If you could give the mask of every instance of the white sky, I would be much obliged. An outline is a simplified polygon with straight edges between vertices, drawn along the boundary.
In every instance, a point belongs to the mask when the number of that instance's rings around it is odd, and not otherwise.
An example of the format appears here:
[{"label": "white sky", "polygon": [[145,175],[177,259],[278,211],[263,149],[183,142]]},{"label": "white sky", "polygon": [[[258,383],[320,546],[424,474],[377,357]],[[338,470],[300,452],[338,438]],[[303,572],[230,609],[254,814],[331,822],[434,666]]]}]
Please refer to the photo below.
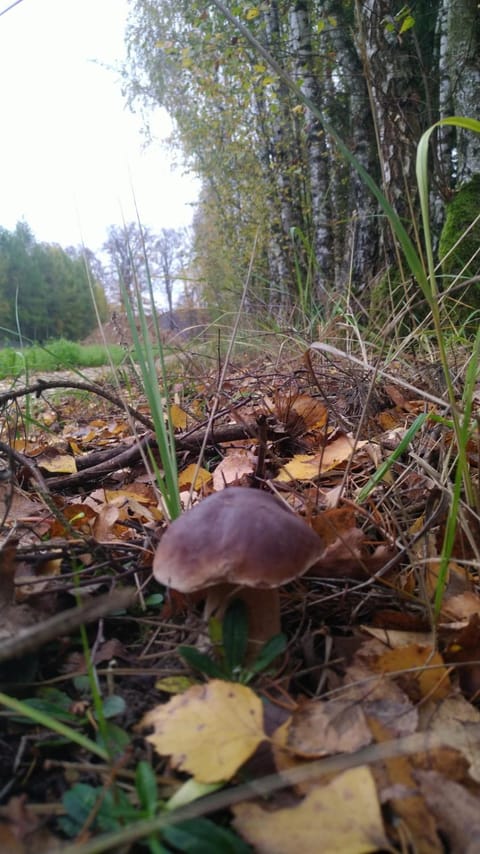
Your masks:
[{"label": "white sky", "polygon": [[[155,232],[164,227],[176,227],[190,223],[199,185],[179,169],[172,170],[173,155],[159,142],[144,149],[140,118],[128,111],[122,96],[119,75],[99,63],[111,66],[121,61],[125,52],[123,38],[128,6],[127,0],[25,0],[0,17],[0,225],[11,230],[22,217],[30,225],[37,240],[67,245],[79,245],[83,241],[96,252],[105,240],[107,227],[116,224],[136,219],[132,199],[133,186],[142,222]],[[160,140],[169,134],[169,118],[160,109],[154,121]],[[0,12],[14,1],[0,0]]]}]

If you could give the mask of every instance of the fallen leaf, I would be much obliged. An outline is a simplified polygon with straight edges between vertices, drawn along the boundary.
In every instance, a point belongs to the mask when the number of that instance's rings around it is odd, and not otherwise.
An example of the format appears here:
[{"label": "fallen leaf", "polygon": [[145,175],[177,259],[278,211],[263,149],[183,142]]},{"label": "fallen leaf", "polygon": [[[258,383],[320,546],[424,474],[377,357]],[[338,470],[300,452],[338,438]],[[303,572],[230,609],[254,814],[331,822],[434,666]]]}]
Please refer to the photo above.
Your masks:
[{"label": "fallen leaf", "polygon": [[352,528],[326,547],[322,556],[308,571],[305,575],[315,577],[338,577],[361,578],[366,576],[366,560],[367,556],[364,552],[365,536],[362,530],[357,528]]},{"label": "fallen leaf", "polygon": [[177,403],[172,403],[169,408],[170,417],[172,424],[175,429],[185,430],[187,426],[187,414]]},{"label": "fallen leaf", "polygon": [[370,626],[362,625],[361,630],[367,634],[379,640],[391,649],[396,649],[409,646],[413,643],[417,645],[431,645],[432,639],[432,632],[423,632],[405,631],[394,629],[377,628]]},{"label": "fallen leaf", "polygon": [[66,519],[66,525],[59,519],[55,519],[52,523],[50,533],[50,537],[66,537],[71,536],[72,529],[87,535],[91,535],[97,514],[88,504],[73,503],[62,508],[61,513],[62,517]]},{"label": "fallen leaf", "polygon": [[459,621],[467,621],[475,614],[480,615],[480,598],[478,594],[472,591],[466,591],[463,593],[449,597],[447,601],[444,600],[442,604],[442,618]]},{"label": "fallen leaf", "polygon": [[192,775],[200,782],[212,783],[230,779],[266,737],[263,726],[263,710],[261,701],[252,690],[243,685],[219,680],[213,680],[205,685],[196,685],[162,705],[158,706],[145,715],[140,727],[154,726],[154,733],[146,738],[161,755],[170,755],[173,766]]},{"label": "fallen leaf", "polygon": [[324,404],[307,394],[285,395],[278,394],[275,398],[275,412],[281,422],[282,420],[287,430],[291,435],[298,436],[324,427],[327,422],[328,414],[327,410]]},{"label": "fallen leaf", "polygon": [[293,479],[300,480],[312,480],[346,462],[352,455],[353,451],[362,447],[368,442],[360,441],[355,444],[353,440],[346,435],[342,435],[323,448],[322,452],[314,455],[302,454],[295,455],[290,462],[283,466],[279,474],[275,479],[278,482],[289,482]]},{"label": "fallen leaf", "polygon": [[478,796],[459,784],[434,771],[416,771],[415,776],[420,783],[421,792],[437,822],[440,829],[448,841],[448,850],[453,854],[464,854],[465,851],[473,853],[480,850],[480,800]]},{"label": "fallen leaf", "polygon": [[213,475],[213,487],[215,491],[220,491],[227,485],[239,482],[243,476],[252,474],[255,469],[255,460],[253,454],[247,451],[243,453],[239,452],[228,454],[219,464],[216,468]]},{"label": "fallen leaf", "polygon": [[355,509],[348,507],[341,507],[327,510],[319,514],[312,519],[312,526],[316,532],[324,541],[326,546],[330,545],[356,527]]},{"label": "fallen leaf", "polygon": [[59,453],[53,450],[47,454],[42,454],[41,457],[37,458],[37,463],[40,469],[46,471],[53,473],[66,474],[76,473],[77,469],[75,457],[71,454]]},{"label": "fallen leaf", "polygon": [[[416,849],[423,854],[443,854],[444,849],[437,833],[436,825],[423,799],[419,794],[414,776],[414,771],[411,758],[407,756],[396,756],[376,766],[374,772],[382,802],[388,804],[393,817],[392,823],[393,828],[403,824],[407,829],[408,837],[415,841]],[[371,717],[369,723],[373,734],[377,742],[382,742],[391,738],[392,734],[392,729],[378,718]],[[399,843],[403,838],[401,831],[397,834]]]},{"label": "fallen leaf", "polygon": [[473,702],[477,701],[480,690],[480,667],[479,663],[480,653],[480,615],[476,612],[471,615],[469,622],[455,636],[449,644],[444,654],[446,662],[460,665],[458,672],[460,687],[465,696]]},{"label": "fallen leaf", "polygon": [[430,645],[410,644],[410,645],[387,651],[377,659],[374,665],[375,670],[386,673],[392,673],[399,672],[396,678],[407,695],[414,701],[427,698],[439,700],[444,698],[452,691],[449,675],[442,658]]},{"label": "fallen leaf", "polygon": [[[427,703],[419,707],[420,721],[420,729],[426,729],[441,737],[444,733],[447,738],[457,735],[464,738],[465,734],[480,724],[480,711],[459,694],[447,698],[439,703]],[[478,783],[480,782],[480,756],[477,739],[472,735],[471,744],[461,748],[461,752],[469,764],[469,776]]]},{"label": "fallen leaf", "polygon": [[[196,464],[193,463],[189,465],[179,474],[178,479],[179,488],[182,489],[191,488],[197,467]],[[203,468],[199,468],[195,480],[194,489],[199,490],[205,485],[211,482],[212,476],[210,472]]]},{"label": "fallen leaf", "polygon": [[234,818],[233,826],[254,848],[257,854],[320,854],[358,854],[385,849],[391,850],[385,834],[373,776],[368,767],[359,767],[341,774],[329,783],[311,791],[300,804],[289,808],[269,811],[253,803],[244,803],[233,807]]},{"label": "fallen leaf", "polygon": [[359,705],[354,702],[339,700],[309,702],[293,713],[288,729],[287,745],[292,751],[305,757],[320,757],[336,753],[352,753],[369,744],[372,740],[372,736],[367,724],[363,710]]}]

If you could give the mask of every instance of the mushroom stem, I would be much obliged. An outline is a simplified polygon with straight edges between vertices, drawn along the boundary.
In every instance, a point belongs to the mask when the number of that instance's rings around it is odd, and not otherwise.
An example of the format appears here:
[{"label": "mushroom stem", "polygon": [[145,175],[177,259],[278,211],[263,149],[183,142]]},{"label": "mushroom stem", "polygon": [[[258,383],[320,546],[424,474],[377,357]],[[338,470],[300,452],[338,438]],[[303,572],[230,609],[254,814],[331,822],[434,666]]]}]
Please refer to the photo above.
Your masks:
[{"label": "mushroom stem", "polygon": [[233,600],[240,599],[245,603],[248,619],[248,643],[246,659],[246,663],[251,663],[257,656],[265,642],[281,632],[280,611],[280,596],[277,588],[249,588],[225,583],[210,587],[207,591],[207,597],[205,602],[204,617],[207,622],[213,615],[222,621],[228,607]]}]

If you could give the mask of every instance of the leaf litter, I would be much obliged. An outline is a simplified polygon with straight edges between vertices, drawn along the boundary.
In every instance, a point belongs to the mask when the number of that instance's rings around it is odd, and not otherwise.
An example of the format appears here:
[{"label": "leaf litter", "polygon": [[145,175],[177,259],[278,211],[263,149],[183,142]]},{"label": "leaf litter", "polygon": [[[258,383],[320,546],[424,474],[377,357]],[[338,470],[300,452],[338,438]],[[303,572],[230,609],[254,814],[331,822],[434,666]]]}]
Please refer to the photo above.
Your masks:
[{"label": "leaf litter", "polygon": [[[208,815],[221,802],[220,818],[258,852],[336,851],[417,850],[431,852],[472,850],[479,838],[480,772],[480,602],[477,571],[480,540],[476,526],[460,521],[436,631],[431,612],[446,517],[444,459],[454,441],[447,422],[425,420],[406,448],[401,444],[418,413],[435,411],[435,403],[401,384],[378,381],[373,396],[361,391],[369,382],[352,370],[349,379],[316,354],[306,372],[296,363],[282,369],[267,360],[229,370],[224,403],[206,434],[215,391],[212,377],[177,383],[173,413],[181,495],[198,503],[214,492],[237,487],[266,488],[279,495],[324,541],[323,555],[310,571],[281,590],[282,626],[288,645],[256,669],[240,661],[227,675],[221,625],[202,623],[201,595],[184,596],[159,587],[151,578],[152,559],[165,523],[153,476],[145,467],[138,446],[156,448],[140,391],[124,390],[128,413],[116,388],[78,388],[39,382],[32,421],[18,420],[18,406],[32,388],[2,393],[0,604],[2,627],[1,697],[5,697],[2,719],[0,837],[6,850],[43,852],[63,847],[68,826],[82,839],[94,838],[106,825],[112,832],[145,816],[134,777],[139,761],[149,760],[155,777],[154,811],[181,793],[186,781],[223,787],[224,801],[213,793],[197,803],[195,816]],[[10,696],[42,710],[66,709],[73,730],[111,748],[110,763],[94,762],[86,749],[5,706]],[[100,726],[78,627],[83,625],[108,721]],[[72,813],[82,790],[95,806],[78,826]],[[110,795],[120,787],[125,812],[116,814]],[[474,473],[477,466],[477,437],[473,434],[468,458]],[[180,647],[196,651],[190,659],[181,658]],[[268,799],[259,783],[272,780]]]}]

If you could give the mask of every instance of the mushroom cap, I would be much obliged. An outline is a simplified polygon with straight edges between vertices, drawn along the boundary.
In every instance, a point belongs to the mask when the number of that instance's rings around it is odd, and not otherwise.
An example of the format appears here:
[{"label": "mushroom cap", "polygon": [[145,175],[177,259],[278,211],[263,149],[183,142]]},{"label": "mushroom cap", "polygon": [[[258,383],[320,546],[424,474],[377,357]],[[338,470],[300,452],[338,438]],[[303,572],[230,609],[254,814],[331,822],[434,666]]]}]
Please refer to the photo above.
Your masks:
[{"label": "mushroom cap", "polygon": [[185,593],[191,592],[221,583],[263,588],[277,587],[302,575],[318,560],[324,550],[323,541],[302,519],[271,494],[247,488],[235,487],[215,493],[202,501],[174,521],[164,533],[154,556],[153,571],[155,577],[160,583]]}]

